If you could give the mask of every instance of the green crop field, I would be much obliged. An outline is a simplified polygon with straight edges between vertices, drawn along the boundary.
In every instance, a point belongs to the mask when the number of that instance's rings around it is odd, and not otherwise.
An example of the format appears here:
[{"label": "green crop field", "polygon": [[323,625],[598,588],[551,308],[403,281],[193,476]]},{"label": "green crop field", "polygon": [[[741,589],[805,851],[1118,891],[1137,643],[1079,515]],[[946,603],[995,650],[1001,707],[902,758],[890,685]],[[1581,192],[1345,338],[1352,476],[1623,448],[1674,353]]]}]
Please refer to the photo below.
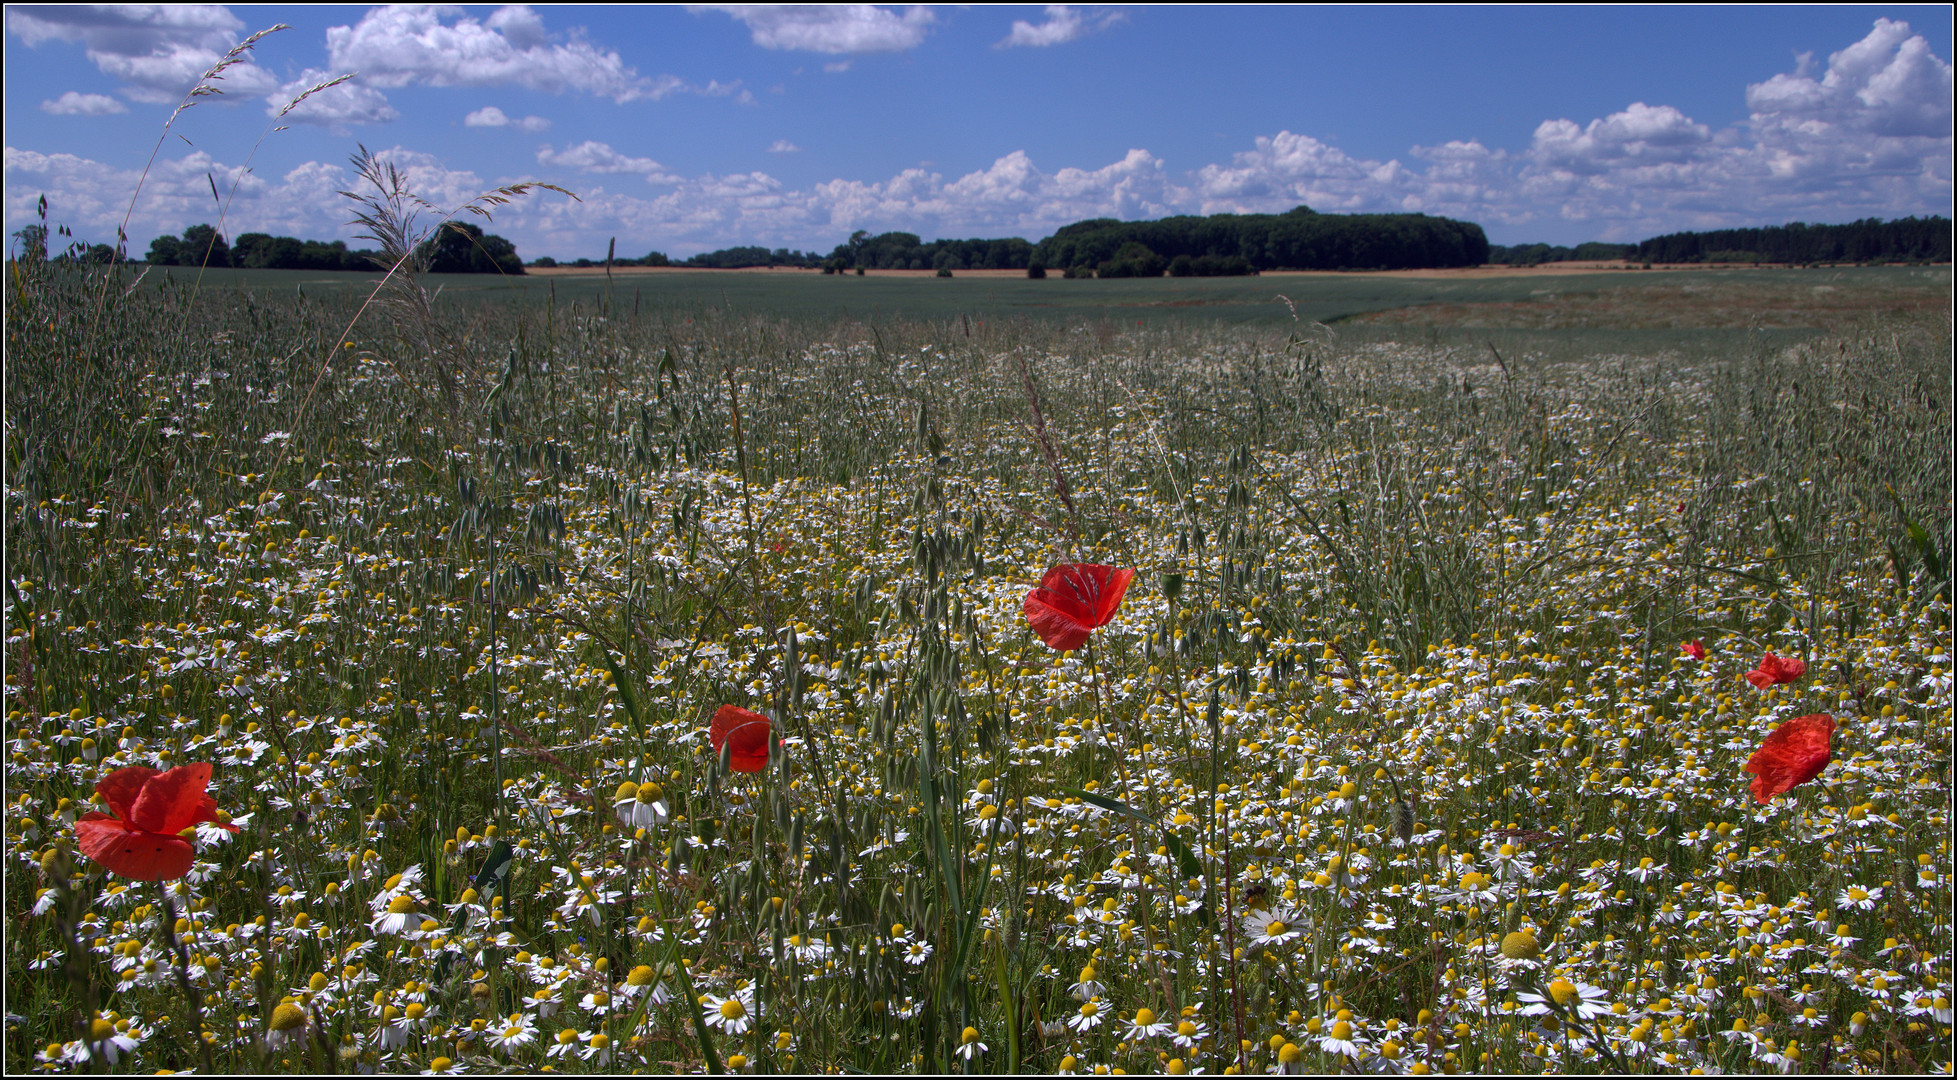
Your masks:
[{"label": "green crop field", "polygon": [[[841,321],[1070,320],[1128,325],[1257,325],[1279,329],[1300,320],[1332,323],[1384,312],[1440,306],[1450,311],[1487,305],[1527,309],[1545,304],[1607,304],[1615,300],[1634,313],[1619,329],[1681,325],[1666,302],[1679,295],[1693,297],[1690,310],[1715,309],[1682,324],[1696,329],[1815,328],[1884,307],[1939,308],[1949,299],[1949,267],[1867,267],[1805,270],[1672,270],[1417,277],[1385,274],[1273,274],[1243,277],[1076,280],[992,276],[936,277],[889,273],[826,276],[814,271],[780,272],[698,271],[618,272],[608,280],[602,269],[524,275],[429,275],[426,288],[451,299],[485,298],[507,305],[601,308],[642,318],[674,312]],[[146,284],[223,292],[246,288],[270,297],[370,292],[380,275],[279,270],[196,269],[156,268]]]},{"label": "green crop field", "polygon": [[735,274],[402,281],[368,305],[371,277],[92,269],[9,263],[6,290],[7,1072],[916,1071],[1025,1072],[1948,1072],[1951,1066],[1950,268],[1637,272],[1450,280],[1352,276],[1126,281]]}]

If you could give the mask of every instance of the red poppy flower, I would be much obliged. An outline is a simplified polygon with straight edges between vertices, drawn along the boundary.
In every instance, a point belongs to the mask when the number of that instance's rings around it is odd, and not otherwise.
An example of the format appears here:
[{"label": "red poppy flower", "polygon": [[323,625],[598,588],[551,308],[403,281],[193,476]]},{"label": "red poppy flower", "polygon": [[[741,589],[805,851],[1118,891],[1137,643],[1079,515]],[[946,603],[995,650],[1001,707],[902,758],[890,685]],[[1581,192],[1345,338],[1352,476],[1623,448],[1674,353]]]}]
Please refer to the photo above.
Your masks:
[{"label": "red poppy flower", "polygon": [[1681,645],[1681,650],[1696,660],[1705,660],[1708,651],[1701,640],[1695,640]]},{"label": "red poppy flower", "polygon": [[[181,833],[197,824],[220,822],[214,800],[205,792],[213,769],[208,763],[180,766],[161,773],[145,767],[122,768],[97,781],[96,790],[113,813],[90,812],[81,816],[74,825],[81,852],[114,873],[134,880],[173,880],[188,874],[194,860],[193,847]],[[235,833],[238,827],[220,823],[221,827]]]},{"label": "red poppy flower", "polygon": [[1774,797],[1816,777],[1831,760],[1830,739],[1835,726],[1834,718],[1825,714],[1813,714],[1795,718],[1780,725],[1766,738],[1744,766],[1745,771],[1755,775],[1750,788],[1758,804],[1768,804]]},{"label": "red poppy flower", "polygon": [[1806,663],[1797,657],[1781,658],[1767,652],[1756,669],[1746,674],[1747,680],[1757,687],[1763,690],[1771,686],[1795,681],[1805,673]]},{"label": "red poppy flower", "polygon": [[1061,564],[1049,570],[1038,587],[1030,591],[1024,601],[1023,610],[1031,625],[1049,647],[1059,651],[1070,651],[1085,645],[1093,630],[1110,621],[1121,603],[1134,571],[1095,564]]},{"label": "red poppy flower", "polygon": [[[767,766],[770,749],[771,720],[763,715],[733,705],[724,705],[718,708],[711,721],[710,742],[716,754],[727,753],[730,768],[739,772],[758,772]],[[731,750],[723,749],[731,745]]]}]

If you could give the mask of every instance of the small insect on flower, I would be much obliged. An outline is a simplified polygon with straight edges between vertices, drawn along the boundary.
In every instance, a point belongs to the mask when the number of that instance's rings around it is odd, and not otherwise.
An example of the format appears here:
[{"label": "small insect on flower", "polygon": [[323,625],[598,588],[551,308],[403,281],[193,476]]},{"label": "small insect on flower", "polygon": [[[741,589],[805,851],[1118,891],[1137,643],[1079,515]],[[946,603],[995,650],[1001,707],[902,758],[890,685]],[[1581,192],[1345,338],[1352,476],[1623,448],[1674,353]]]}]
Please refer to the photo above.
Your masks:
[{"label": "small insect on flower", "polygon": [[1782,658],[1767,652],[1756,668],[1746,674],[1746,679],[1758,688],[1763,690],[1775,685],[1790,683],[1802,677],[1806,670],[1805,660],[1793,657]]},{"label": "small insect on flower", "polygon": [[185,877],[194,862],[194,849],[184,835],[202,822],[233,833],[240,831],[223,817],[206,791],[212,771],[208,763],[179,766],[161,773],[145,767],[128,767],[111,773],[96,784],[96,790],[113,813],[90,812],[81,816],[74,825],[78,846],[83,854],[118,875],[137,880],[171,880]]},{"label": "small insect on flower", "polygon": [[1745,765],[1744,770],[1755,775],[1750,788],[1758,804],[1768,804],[1774,797],[1814,778],[1824,769],[1831,759],[1830,739],[1835,727],[1835,720],[1827,714],[1811,714],[1786,721],[1769,734]]},{"label": "small insect on flower", "polygon": [[769,759],[771,723],[768,717],[737,706],[723,705],[716,710],[710,725],[710,741],[715,753],[726,755],[730,769],[739,772],[758,772],[765,768]]},{"label": "small insect on flower", "polygon": [[1023,610],[1030,624],[1049,647],[1062,652],[1078,649],[1088,641],[1093,631],[1111,621],[1122,600],[1135,571],[1096,564],[1060,564],[1046,572],[1039,586],[1030,591],[1023,602]]}]

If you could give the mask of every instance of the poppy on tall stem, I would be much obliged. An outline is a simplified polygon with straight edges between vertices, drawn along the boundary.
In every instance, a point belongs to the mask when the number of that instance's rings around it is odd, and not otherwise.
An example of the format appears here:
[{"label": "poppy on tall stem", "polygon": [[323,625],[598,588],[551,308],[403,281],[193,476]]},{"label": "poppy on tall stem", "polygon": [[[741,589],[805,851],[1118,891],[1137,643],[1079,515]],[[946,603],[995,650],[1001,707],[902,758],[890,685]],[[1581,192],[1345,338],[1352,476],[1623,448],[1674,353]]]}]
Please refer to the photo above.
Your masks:
[{"label": "poppy on tall stem", "polygon": [[767,766],[770,752],[771,721],[768,717],[737,706],[721,705],[715,713],[710,724],[710,741],[716,755],[725,755],[732,770],[739,772],[759,772]]},{"label": "poppy on tall stem", "polygon": [[1767,652],[1756,668],[1746,674],[1746,679],[1759,689],[1765,690],[1771,686],[1793,682],[1804,675],[1806,668],[1805,660],[1795,657],[1782,658]]},{"label": "poppy on tall stem", "polygon": [[1826,714],[1811,714],[1786,721],[1769,734],[1743,767],[1746,772],[1755,774],[1750,788],[1757,803],[1767,804],[1776,796],[1816,777],[1831,760],[1830,738],[1836,726],[1834,719]]},{"label": "poppy on tall stem", "polygon": [[1123,598],[1135,571],[1098,564],[1071,563],[1058,565],[1046,572],[1039,586],[1028,592],[1023,603],[1023,611],[1034,630],[1050,648],[1063,652],[1075,650],[1087,643],[1094,630],[1111,621]]},{"label": "poppy on tall stem", "polygon": [[173,880],[186,876],[194,861],[194,850],[188,838],[199,823],[211,823],[234,834],[240,830],[223,819],[213,799],[205,792],[213,771],[209,763],[197,763],[159,772],[142,766],[119,769],[97,782],[96,791],[112,813],[89,812],[75,822],[76,843],[83,854],[118,875],[135,880]]}]

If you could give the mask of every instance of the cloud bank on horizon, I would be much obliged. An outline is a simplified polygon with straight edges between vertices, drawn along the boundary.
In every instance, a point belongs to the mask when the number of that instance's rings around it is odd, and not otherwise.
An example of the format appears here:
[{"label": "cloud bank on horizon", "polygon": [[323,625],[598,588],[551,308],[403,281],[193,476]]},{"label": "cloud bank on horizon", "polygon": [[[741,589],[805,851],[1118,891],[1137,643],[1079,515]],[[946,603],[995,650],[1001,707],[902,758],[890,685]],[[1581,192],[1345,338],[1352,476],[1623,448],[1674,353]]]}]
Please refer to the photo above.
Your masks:
[{"label": "cloud bank on horizon", "polygon": [[[1281,128],[1214,162],[1178,172],[1145,146],[1105,164],[1036,163],[1023,149],[1007,149],[987,167],[952,177],[920,165],[880,179],[841,177],[790,184],[762,170],[686,175],[622,137],[535,142],[528,151],[460,162],[403,141],[384,151],[435,205],[457,205],[498,184],[541,179],[577,190],[582,203],[545,195],[499,209],[493,228],[529,256],[589,254],[617,235],[623,251],[656,248],[678,254],[746,243],[826,250],[855,229],[912,231],[928,237],[1041,236],[1080,218],[1283,211],[1302,203],[1324,212],[1425,212],[1476,221],[1514,242],[1580,230],[1589,239],[1629,240],[1680,229],[1948,212],[1952,195],[1952,66],[1904,22],[1880,18],[1859,42],[1744,88],[1748,118],[1716,129],[1667,104],[1636,101],[1604,117],[1542,119],[1526,146],[1502,148],[1472,138],[1408,147],[1405,160],[1358,157],[1314,135]],[[405,119],[389,95],[410,88],[445,88],[460,108],[442,122],[547,138],[551,115],[509,115],[471,93],[517,90],[615,107],[688,95],[751,107],[757,98],[740,80],[693,82],[670,74],[646,75],[579,31],[550,33],[540,12],[512,5],[479,20],[451,8],[383,7],[325,31],[322,62],[283,78],[249,60],[225,72],[225,100],[260,99],[273,117],[300,93],[345,71],[359,76],[308,98],[279,122],[347,143],[357,127],[366,143]],[[129,112],[129,106],[173,106],[245,29],[238,17],[219,6],[8,8],[9,44],[76,43],[121,97],[68,89],[38,102],[38,111],[83,124]],[[269,177],[180,145],[151,166],[128,230],[133,241],[214,218],[210,188],[237,184],[224,231],[348,238],[341,191],[354,179],[341,161],[305,160]],[[917,50],[942,22],[930,8],[726,6],[690,9],[698,20],[731,19],[762,50],[809,54],[833,73],[862,57]],[[5,150],[7,231],[28,223],[41,193],[58,193],[51,216],[87,237],[114,236],[142,173],[142,162],[8,144]],[[1123,22],[1122,13],[1051,5],[1038,23],[1017,19],[993,50],[1049,50],[1101,34]],[[785,164],[821,135],[799,131],[754,150]]]}]

